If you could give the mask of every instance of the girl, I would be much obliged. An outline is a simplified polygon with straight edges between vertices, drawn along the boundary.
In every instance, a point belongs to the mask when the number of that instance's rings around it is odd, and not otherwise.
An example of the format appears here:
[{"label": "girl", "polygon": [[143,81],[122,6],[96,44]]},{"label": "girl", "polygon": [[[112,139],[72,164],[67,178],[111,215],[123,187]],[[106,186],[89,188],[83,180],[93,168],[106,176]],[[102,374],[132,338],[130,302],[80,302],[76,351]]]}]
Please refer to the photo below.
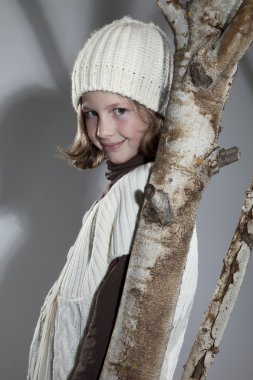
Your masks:
[{"label": "girl", "polygon": [[[78,126],[76,138],[68,151],[63,152],[64,156],[71,160],[76,167],[83,169],[97,167],[106,157],[108,169],[107,177],[110,181],[109,188],[84,216],[81,230],[67,257],[67,261],[58,279],[50,291],[41,310],[30,351],[28,379],[37,380],[66,380],[95,380],[99,378],[117,314],[129,257],[130,250],[141,202],[136,195],[142,193],[147,182],[156,152],[160,133],[163,124],[172,76],[172,56],[166,36],[157,26],[124,17],[95,32],[84,45],[76,60],[72,76],[72,101],[78,117]],[[195,291],[197,274],[197,261],[196,234],[194,233],[186,265],[174,320],[174,327],[170,337],[161,373],[160,380],[172,379],[173,374],[181,346]]]}]

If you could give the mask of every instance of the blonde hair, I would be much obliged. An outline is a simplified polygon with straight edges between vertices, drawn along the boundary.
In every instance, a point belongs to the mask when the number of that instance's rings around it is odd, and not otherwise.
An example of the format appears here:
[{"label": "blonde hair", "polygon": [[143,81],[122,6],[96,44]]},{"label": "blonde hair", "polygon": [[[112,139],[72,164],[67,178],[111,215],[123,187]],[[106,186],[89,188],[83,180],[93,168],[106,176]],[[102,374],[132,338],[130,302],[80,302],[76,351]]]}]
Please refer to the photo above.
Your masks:
[{"label": "blonde hair", "polygon": [[[81,100],[80,99],[77,109],[77,131],[73,142],[67,150],[62,149],[58,149],[59,153],[65,158],[69,160],[76,168],[80,169],[95,168],[101,164],[105,157],[103,151],[99,149],[92,143],[87,134],[86,129],[84,116],[82,110]],[[142,137],[139,147],[139,152],[148,157],[155,157],[162,128],[164,124],[164,118],[159,114],[149,109],[132,99],[126,98],[130,102],[134,104],[141,118],[148,126]]]}]

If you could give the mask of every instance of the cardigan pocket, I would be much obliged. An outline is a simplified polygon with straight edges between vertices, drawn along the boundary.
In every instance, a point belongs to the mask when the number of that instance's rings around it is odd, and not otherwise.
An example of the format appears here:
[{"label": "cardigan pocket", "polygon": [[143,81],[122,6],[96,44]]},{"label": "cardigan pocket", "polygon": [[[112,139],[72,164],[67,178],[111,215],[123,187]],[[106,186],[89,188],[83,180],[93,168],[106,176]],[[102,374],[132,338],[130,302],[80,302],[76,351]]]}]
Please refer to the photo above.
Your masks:
[{"label": "cardigan pocket", "polygon": [[71,373],[74,367],[77,358],[79,345],[82,340],[83,335],[90,308],[90,296],[86,296],[74,299],[69,299],[59,296],[57,298],[57,309],[55,321],[53,351],[53,380],[57,380],[68,379],[68,377]]}]

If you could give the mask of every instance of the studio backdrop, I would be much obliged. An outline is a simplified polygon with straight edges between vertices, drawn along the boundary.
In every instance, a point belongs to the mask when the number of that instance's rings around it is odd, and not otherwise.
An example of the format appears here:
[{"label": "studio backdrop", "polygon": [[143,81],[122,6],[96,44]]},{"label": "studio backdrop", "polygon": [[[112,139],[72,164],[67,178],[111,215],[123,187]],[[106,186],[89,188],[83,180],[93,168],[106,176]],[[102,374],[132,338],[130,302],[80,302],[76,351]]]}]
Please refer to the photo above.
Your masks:
[{"label": "studio backdrop", "polygon": [[[0,71],[0,272],[0,378],[6,380],[23,380],[26,376],[29,347],[41,306],[45,296],[64,265],[69,248],[74,241],[80,228],[83,214],[102,193],[106,185],[103,165],[95,170],[79,171],[57,156],[57,147],[66,147],[72,142],[76,127],[76,116],[71,104],[71,71],[77,54],[90,32],[113,20],[126,15],[145,21],[152,20],[169,33],[168,27],[154,0],[130,0],[126,1],[112,0],[34,0],[3,0],[0,4],[0,34],[1,48]],[[237,223],[245,192],[253,174],[253,109],[252,105],[253,91],[253,52],[252,47],[241,62],[228,102],[223,113],[220,147],[238,146],[241,151],[241,160],[221,170],[219,174],[213,177],[202,199],[197,220],[197,227],[199,242],[199,275],[197,293],[174,379],[180,379],[182,369],[220,273],[223,258],[227,250]],[[253,264],[251,259],[239,298],[226,331],[214,364],[209,373],[208,380],[251,380],[253,376],[253,331],[252,327],[253,313]]]}]

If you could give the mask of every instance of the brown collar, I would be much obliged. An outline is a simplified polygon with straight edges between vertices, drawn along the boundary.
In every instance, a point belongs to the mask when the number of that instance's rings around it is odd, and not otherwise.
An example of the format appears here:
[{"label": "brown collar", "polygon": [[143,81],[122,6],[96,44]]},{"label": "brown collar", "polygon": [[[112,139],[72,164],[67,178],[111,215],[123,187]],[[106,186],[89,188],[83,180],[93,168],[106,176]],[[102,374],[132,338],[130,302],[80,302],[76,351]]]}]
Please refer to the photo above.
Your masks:
[{"label": "brown collar", "polygon": [[115,164],[108,160],[106,162],[108,171],[105,174],[106,177],[110,182],[111,180],[110,187],[115,183],[123,176],[135,168],[148,162],[154,161],[155,157],[147,157],[140,153],[136,154],[136,155],[126,162],[121,164]]}]

